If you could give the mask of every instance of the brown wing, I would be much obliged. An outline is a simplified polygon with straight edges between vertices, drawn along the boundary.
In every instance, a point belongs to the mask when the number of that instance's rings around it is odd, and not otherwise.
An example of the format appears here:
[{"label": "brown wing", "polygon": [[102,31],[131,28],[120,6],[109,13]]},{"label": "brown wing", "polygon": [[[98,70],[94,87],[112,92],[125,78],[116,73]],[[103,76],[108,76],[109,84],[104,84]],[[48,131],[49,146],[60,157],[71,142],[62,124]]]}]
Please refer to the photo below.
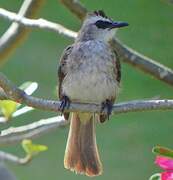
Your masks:
[{"label": "brown wing", "polygon": [[[114,62],[115,62],[114,67],[113,66],[115,78],[119,84],[121,80],[121,66],[119,58],[119,56],[116,51],[113,51],[113,58],[116,58]],[[105,120],[109,117],[105,114],[100,114],[99,116],[99,120],[101,123],[105,122]],[[112,103],[113,104],[115,100],[116,97],[112,97],[112,99],[109,99],[110,103]]]},{"label": "brown wing", "polygon": [[116,58],[114,70],[115,72],[117,82],[120,83],[121,79],[121,68],[120,59],[118,54],[114,49],[113,53],[114,52]]},{"label": "brown wing", "polygon": [[[71,45],[67,47],[64,51],[60,59],[58,70],[58,78],[59,82],[58,89],[58,95],[60,100],[62,100],[63,95],[62,92],[62,84],[63,80],[66,75],[66,65],[68,58],[68,57],[70,54],[72,50],[73,46],[74,45]],[[64,113],[64,116],[66,120],[68,120],[69,114],[70,113]]]}]

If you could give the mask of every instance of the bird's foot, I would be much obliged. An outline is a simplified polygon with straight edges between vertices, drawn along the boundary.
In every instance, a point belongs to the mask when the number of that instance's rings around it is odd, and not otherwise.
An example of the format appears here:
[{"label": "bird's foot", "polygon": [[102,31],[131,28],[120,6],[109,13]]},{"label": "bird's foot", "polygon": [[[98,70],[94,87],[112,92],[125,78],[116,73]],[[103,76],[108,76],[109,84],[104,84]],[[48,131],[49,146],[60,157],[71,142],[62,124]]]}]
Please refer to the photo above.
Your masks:
[{"label": "bird's foot", "polygon": [[106,99],[106,101],[104,101],[101,105],[101,109],[100,113],[103,114],[103,111],[106,110],[106,114],[108,121],[109,119],[110,114],[111,115],[113,104],[110,100]]},{"label": "bird's foot", "polygon": [[61,99],[61,101],[59,109],[61,112],[62,113],[64,113],[65,108],[67,108],[68,109],[70,105],[70,100],[67,96],[63,96]]}]

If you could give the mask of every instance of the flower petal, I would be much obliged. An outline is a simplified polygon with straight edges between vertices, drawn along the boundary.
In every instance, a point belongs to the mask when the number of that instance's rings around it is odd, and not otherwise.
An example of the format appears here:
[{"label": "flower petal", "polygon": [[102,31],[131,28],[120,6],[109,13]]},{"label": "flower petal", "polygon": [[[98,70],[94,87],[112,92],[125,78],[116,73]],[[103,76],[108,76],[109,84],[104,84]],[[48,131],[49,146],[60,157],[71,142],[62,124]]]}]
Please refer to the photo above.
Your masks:
[{"label": "flower petal", "polygon": [[162,173],[161,174],[161,180],[173,180],[173,172],[164,172]]},{"label": "flower petal", "polygon": [[163,169],[166,170],[173,170],[173,159],[161,156],[157,156],[155,162],[155,163]]}]

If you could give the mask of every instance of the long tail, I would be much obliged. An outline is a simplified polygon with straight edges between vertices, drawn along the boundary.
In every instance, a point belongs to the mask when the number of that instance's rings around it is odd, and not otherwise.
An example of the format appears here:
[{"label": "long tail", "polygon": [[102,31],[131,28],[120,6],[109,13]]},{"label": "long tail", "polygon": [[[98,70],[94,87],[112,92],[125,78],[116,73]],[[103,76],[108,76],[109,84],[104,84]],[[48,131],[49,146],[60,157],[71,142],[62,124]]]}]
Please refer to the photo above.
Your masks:
[{"label": "long tail", "polygon": [[102,172],[102,165],[99,156],[96,142],[95,127],[95,122],[93,116],[94,115],[84,113],[84,114],[80,113],[80,115],[76,113],[72,113],[72,117],[71,120],[69,133],[66,148],[64,160],[64,164],[65,168],[69,169],[76,172],[77,173],[84,174],[88,176],[97,176],[101,174]]}]

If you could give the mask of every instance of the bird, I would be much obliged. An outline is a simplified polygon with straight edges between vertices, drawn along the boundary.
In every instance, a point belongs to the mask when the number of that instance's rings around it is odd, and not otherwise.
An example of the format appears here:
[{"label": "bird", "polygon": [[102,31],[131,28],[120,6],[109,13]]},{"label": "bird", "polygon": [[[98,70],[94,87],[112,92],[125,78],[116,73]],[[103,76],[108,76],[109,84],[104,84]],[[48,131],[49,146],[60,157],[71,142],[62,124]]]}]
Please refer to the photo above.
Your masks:
[{"label": "bird", "polygon": [[[58,93],[61,103],[59,108],[67,121],[70,117],[70,127],[66,147],[64,158],[64,167],[78,174],[82,174],[91,177],[101,175],[103,171],[103,167],[100,158],[96,141],[95,125],[97,121],[104,123],[111,113],[112,106],[117,96],[119,90],[121,77],[121,72],[120,63],[117,52],[111,47],[110,42],[114,37],[116,29],[127,26],[129,24],[125,22],[115,21],[107,17],[103,10],[96,10],[98,11],[89,12],[86,16],[75,40],[73,44],[68,46],[63,52],[59,62],[58,71],[58,76],[59,84]],[[101,105],[100,113],[93,113],[75,112],[69,113],[64,111],[64,109],[69,107],[71,102],[86,103],[92,103]]]}]

